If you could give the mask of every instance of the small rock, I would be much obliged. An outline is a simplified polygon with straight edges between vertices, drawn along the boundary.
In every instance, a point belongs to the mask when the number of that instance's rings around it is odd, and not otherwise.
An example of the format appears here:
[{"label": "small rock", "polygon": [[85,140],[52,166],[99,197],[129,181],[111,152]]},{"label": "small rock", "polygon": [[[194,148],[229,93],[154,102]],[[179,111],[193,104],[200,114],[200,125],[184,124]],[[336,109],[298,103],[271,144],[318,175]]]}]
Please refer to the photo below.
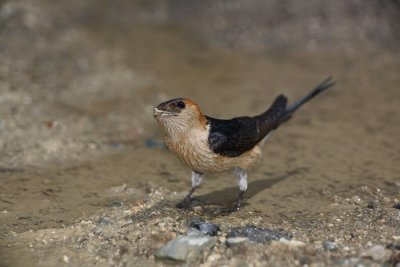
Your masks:
[{"label": "small rock", "polygon": [[124,202],[121,200],[115,200],[111,201],[108,205],[108,207],[120,207],[124,205]]},{"label": "small rock", "polygon": [[338,247],[337,243],[327,240],[325,241],[324,241],[322,245],[323,245],[323,248],[327,251],[334,251],[339,249],[339,245]]},{"label": "small rock", "polygon": [[102,217],[97,221],[97,225],[94,230],[94,234],[100,236],[108,236],[113,235],[114,231],[114,227],[110,219],[103,217]]},{"label": "small rock", "polygon": [[69,257],[67,255],[63,255],[63,262],[67,264],[69,263]]},{"label": "small rock", "polygon": [[373,201],[370,201],[369,203],[368,201],[367,208],[373,209],[376,209],[378,206],[379,205],[375,202]]},{"label": "small rock", "polygon": [[196,235],[194,236],[199,236],[204,235],[201,231],[195,228],[189,228],[187,232],[186,231],[186,235],[191,236]]},{"label": "small rock", "polygon": [[229,247],[233,247],[239,245],[241,245],[245,243],[249,243],[250,242],[249,238],[245,237],[231,237],[226,239],[226,245]]},{"label": "small rock", "polygon": [[101,236],[102,234],[103,236],[103,228],[99,226],[97,226],[94,230],[94,234],[97,235]]},{"label": "small rock", "polygon": [[400,209],[400,202],[398,202],[394,204],[393,207],[393,208]]},{"label": "small rock", "polygon": [[351,198],[351,202],[355,204],[360,204],[361,202],[361,200],[359,196],[354,196]]},{"label": "small rock", "polygon": [[365,250],[362,254],[362,256],[366,258],[370,258],[376,261],[388,261],[392,253],[390,250],[385,249],[385,247],[381,245],[375,245]]},{"label": "small rock", "polygon": [[216,241],[212,238],[207,236],[201,235],[192,235],[188,236],[179,236],[172,240],[162,247],[155,253],[155,257],[159,259],[175,261],[182,262],[189,262],[193,261],[197,259],[206,251],[212,248]]},{"label": "small rock", "polygon": [[192,228],[194,228],[198,230],[203,234],[206,235],[213,236],[217,235],[218,231],[220,231],[219,227],[215,224],[202,221],[201,219],[196,218],[192,220],[191,220],[189,224]]},{"label": "small rock", "polygon": [[350,247],[349,246],[345,246],[341,249],[343,249],[343,251],[348,251],[346,252],[350,251]]},{"label": "small rock", "polygon": [[104,217],[100,217],[97,223],[97,224],[102,225],[108,225],[112,224],[112,223],[109,218]]},{"label": "small rock", "polygon": [[221,243],[225,243],[226,241],[226,237],[224,236],[220,236],[218,239],[219,242]]},{"label": "small rock", "polygon": [[245,226],[247,227],[242,227],[234,228],[229,234],[228,232],[227,238],[240,237],[246,237],[251,241],[257,243],[264,243],[268,241],[275,240],[285,239],[289,240],[293,237],[291,235],[286,233],[270,229],[265,228],[259,228],[255,226]]},{"label": "small rock", "polygon": [[283,238],[278,241],[273,241],[274,243],[278,243],[287,245],[289,248],[293,248],[304,247],[305,245],[305,243],[301,241],[295,240],[291,240],[283,239]]},{"label": "small rock", "polygon": [[207,261],[212,262],[219,261],[217,260],[221,259],[222,256],[219,254],[213,254],[209,256],[207,260]]},{"label": "small rock", "polygon": [[400,243],[391,243],[387,245],[386,248],[394,250],[400,250]]}]

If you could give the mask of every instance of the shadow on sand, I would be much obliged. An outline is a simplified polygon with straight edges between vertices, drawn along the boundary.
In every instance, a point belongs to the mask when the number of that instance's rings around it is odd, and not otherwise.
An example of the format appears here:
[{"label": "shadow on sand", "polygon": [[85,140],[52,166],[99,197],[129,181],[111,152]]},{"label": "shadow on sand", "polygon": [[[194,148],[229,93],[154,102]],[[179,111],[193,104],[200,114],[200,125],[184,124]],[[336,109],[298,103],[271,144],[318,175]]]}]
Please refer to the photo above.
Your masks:
[{"label": "shadow on sand", "polygon": [[[224,206],[232,204],[237,198],[239,193],[238,186],[235,186],[212,192],[204,195],[196,196],[195,199],[207,206],[210,205]],[[251,198],[260,192],[266,189],[271,187],[275,184],[279,183],[291,177],[292,176],[304,171],[304,168],[298,168],[291,171],[289,171],[284,175],[274,178],[267,178],[250,182],[248,185],[248,189],[245,194],[244,197],[245,200]]]}]

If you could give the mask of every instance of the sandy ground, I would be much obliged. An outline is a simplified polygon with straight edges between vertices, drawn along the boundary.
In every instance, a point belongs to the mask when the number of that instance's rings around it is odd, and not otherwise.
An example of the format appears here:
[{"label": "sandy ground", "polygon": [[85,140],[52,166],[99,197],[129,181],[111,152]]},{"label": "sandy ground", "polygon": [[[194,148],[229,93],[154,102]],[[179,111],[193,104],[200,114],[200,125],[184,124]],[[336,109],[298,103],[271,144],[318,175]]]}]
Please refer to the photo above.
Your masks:
[{"label": "sandy ground", "polygon": [[[155,251],[169,240],[188,231],[187,223],[193,218],[202,218],[218,224],[221,229],[214,248],[191,264],[209,266],[321,265],[369,266],[394,265],[400,261],[399,251],[386,246],[400,243],[400,212],[392,206],[400,200],[400,146],[398,142],[400,130],[399,90],[400,78],[400,50],[365,41],[339,42],[293,48],[232,49],[210,42],[187,28],[165,23],[147,23],[145,11],[139,22],[129,26],[133,22],[122,16],[117,25],[100,21],[101,12],[92,12],[90,3],[65,5],[49,2],[11,1],[2,3],[0,13],[0,256],[1,266],[61,266],[137,266],[166,264],[154,258]],[[195,195],[201,205],[187,212],[174,207],[190,188],[190,171],[163,147],[163,134],[152,117],[153,107],[169,98],[181,96],[195,99],[207,115],[224,118],[256,114],[266,109],[277,94],[283,93],[293,100],[299,98],[330,74],[336,79],[337,85],[302,108],[293,119],[273,134],[265,148],[263,163],[250,174],[245,207],[233,214],[218,213],[220,207],[232,204],[237,194],[236,181],[232,174],[208,176]],[[265,245],[247,245],[236,250],[225,245],[225,235],[234,227],[251,224],[283,231],[293,234],[294,243],[273,242]],[[327,240],[338,245],[333,251],[323,247]],[[153,20],[164,15],[151,14]]]}]

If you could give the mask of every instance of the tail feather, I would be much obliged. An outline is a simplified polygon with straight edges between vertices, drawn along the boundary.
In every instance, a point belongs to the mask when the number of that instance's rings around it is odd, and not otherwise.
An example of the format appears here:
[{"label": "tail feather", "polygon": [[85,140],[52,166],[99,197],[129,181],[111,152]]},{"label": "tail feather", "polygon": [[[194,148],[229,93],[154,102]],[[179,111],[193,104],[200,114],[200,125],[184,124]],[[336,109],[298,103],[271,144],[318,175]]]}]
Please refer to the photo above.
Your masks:
[{"label": "tail feather", "polygon": [[285,112],[281,118],[280,124],[290,119],[294,112],[304,104],[313,98],[320,93],[333,86],[335,83],[332,79],[332,77],[329,77],[326,79],[318,85],[308,94],[304,97],[295,102],[290,105],[286,106]]},{"label": "tail feather", "polygon": [[323,91],[327,89],[335,84],[331,77],[329,77],[318,85],[308,94],[304,97],[290,105],[287,105],[287,98],[283,95],[279,95],[274,101],[268,110],[263,113],[259,115],[254,117],[257,122],[258,138],[257,136],[258,141],[259,141],[286,121],[290,119],[294,112],[304,104],[310,100]]}]

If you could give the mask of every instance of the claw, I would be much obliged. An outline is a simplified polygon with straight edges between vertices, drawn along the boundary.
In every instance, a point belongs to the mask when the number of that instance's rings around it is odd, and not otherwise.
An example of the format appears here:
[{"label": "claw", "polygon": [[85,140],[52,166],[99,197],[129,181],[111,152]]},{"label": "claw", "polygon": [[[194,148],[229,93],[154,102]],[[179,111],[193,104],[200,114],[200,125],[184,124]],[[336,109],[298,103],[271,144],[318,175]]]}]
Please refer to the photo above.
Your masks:
[{"label": "claw", "polygon": [[191,197],[196,188],[197,187],[192,187],[192,188],[183,200],[183,201],[177,204],[176,207],[180,209],[187,209],[191,208],[192,200],[193,200],[192,197]]},{"label": "claw", "polygon": [[184,209],[187,210],[191,208],[192,200],[193,199],[189,196],[185,197],[183,201],[180,202],[175,206],[180,209]]}]

